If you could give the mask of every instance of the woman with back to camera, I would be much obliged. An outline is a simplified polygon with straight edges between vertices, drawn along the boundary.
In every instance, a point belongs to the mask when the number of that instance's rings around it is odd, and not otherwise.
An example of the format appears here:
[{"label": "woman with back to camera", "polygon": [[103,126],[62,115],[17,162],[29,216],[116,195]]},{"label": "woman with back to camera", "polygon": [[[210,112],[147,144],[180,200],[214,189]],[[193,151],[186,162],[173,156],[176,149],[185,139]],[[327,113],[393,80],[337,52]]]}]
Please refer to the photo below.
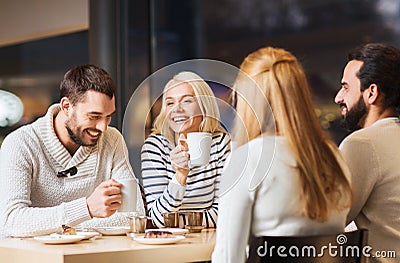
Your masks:
[{"label": "woman with back to camera", "polygon": [[[155,226],[164,227],[163,213],[196,210],[205,210],[203,223],[204,227],[215,227],[218,215],[218,200],[217,195],[219,188],[220,176],[227,156],[230,152],[230,137],[219,121],[219,112],[215,97],[209,85],[199,76],[192,72],[182,72],[174,76],[166,85],[163,92],[161,110],[154,122],[152,133],[145,141],[141,153],[143,183],[146,195],[147,208]],[[187,146],[184,142],[189,132],[207,132],[212,134],[212,140],[209,164],[199,167],[195,166],[190,168],[188,164],[189,158]]]},{"label": "woman with back to camera", "polygon": [[[243,74],[237,78],[234,86],[237,114],[233,134],[233,140],[239,146],[232,153],[232,157],[222,176],[216,246],[213,255],[213,262],[245,262],[245,250],[251,233],[256,236],[277,236],[335,234],[343,231],[351,200],[351,193],[348,170],[334,142],[326,138],[320,126],[313,107],[307,80],[301,65],[290,52],[277,48],[267,47],[260,49],[246,57],[240,68]],[[272,110],[273,116],[268,112]]]}]

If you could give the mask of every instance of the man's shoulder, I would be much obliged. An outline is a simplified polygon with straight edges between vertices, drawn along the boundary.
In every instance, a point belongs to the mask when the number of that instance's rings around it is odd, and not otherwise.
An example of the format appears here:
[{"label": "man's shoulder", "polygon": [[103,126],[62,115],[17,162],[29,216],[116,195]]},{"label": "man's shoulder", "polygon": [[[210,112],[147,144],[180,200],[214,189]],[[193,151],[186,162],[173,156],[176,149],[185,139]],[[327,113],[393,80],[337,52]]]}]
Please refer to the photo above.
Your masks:
[{"label": "man's shoulder", "polygon": [[29,140],[32,144],[32,142],[40,140],[37,135],[34,129],[32,124],[28,124],[20,127],[7,135],[4,140],[2,144],[12,143],[10,144],[17,145],[27,143]]},{"label": "man's shoulder", "polygon": [[108,127],[106,131],[103,134],[102,139],[104,143],[115,145],[118,140],[122,140],[122,135],[120,131],[114,127]]},{"label": "man's shoulder", "polygon": [[387,141],[385,141],[379,127],[369,126],[371,127],[364,128],[356,131],[352,133],[343,139],[339,146],[342,153],[347,154],[352,154],[356,152],[359,154],[373,151],[375,149],[381,144],[387,145]]},{"label": "man's shoulder", "polygon": [[104,133],[105,135],[110,136],[114,136],[118,137],[123,135],[121,133],[117,128],[109,126],[105,132]]},{"label": "man's shoulder", "polygon": [[39,156],[38,151],[43,148],[43,143],[41,139],[30,124],[19,128],[6,136],[1,145],[0,150],[1,159],[3,159],[3,156],[7,156],[7,161],[10,157],[11,159],[20,158],[35,158]]},{"label": "man's shoulder", "polygon": [[376,126],[368,126],[370,127],[363,128],[353,132],[343,139],[341,145],[345,143],[354,142],[373,142],[380,139],[379,138],[381,133],[381,131],[380,127]]},{"label": "man's shoulder", "polygon": [[116,151],[120,151],[123,150],[125,142],[124,141],[121,132],[117,129],[113,127],[108,127],[106,131],[104,132],[103,133],[97,144],[98,150],[102,154],[109,154],[113,155]]}]

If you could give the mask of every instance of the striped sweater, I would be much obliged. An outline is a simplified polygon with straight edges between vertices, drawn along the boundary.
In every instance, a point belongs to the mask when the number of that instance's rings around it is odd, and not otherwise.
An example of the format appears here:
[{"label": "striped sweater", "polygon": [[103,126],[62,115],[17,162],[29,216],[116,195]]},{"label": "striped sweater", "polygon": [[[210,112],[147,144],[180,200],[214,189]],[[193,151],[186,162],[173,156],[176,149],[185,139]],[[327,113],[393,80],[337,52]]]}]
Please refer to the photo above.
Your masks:
[{"label": "striped sweater", "polygon": [[[72,156],[58,139],[53,127],[53,119],[60,109],[58,105],[52,105],[46,115],[33,123],[22,127],[8,135],[3,142],[0,153],[0,235],[13,236],[27,236],[48,234],[57,231],[64,224],[72,226],[79,225],[85,227],[129,225],[128,220],[119,212],[108,218],[95,218],[91,219],[86,202],[86,198],[91,195],[96,187],[102,182],[111,178],[125,178],[134,176],[127,157],[127,150],[121,134],[114,128],[110,127],[104,132],[95,146],[91,147],[80,146],[76,153]],[[77,167],[78,173],[71,177],[57,177],[57,172],[73,167]],[[137,196],[137,209],[144,214],[143,204],[139,190]]]},{"label": "striped sweater", "polygon": [[[147,208],[151,217],[155,225],[159,227],[164,227],[163,213],[168,212],[198,210],[205,210],[203,224],[206,227],[212,228],[216,226],[218,214],[218,195],[220,179],[224,164],[230,151],[230,138],[227,134],[217,133],[212,136],[213,142],[211,146],[210,161],[208,165],[204,167],[192,167],[188,175],[187,184],[183,186],[173,179],[175,175],[175,171],[171,164],[170,151],[176,146],[170,142],[161,134],[152,135],[146,139],[141,151],[143,183],[146,195]],[[180,225],[184,224],[182,217]]]}]

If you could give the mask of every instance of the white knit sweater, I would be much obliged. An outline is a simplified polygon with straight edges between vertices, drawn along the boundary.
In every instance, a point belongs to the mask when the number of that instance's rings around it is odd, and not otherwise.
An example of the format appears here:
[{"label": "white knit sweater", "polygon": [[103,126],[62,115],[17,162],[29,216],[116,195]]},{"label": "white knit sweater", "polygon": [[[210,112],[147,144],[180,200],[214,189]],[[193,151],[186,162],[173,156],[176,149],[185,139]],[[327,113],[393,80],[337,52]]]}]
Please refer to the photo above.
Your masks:
[{"label": "white knit sweater", "polygon": [[[59,140],[55,133],[53,126],[53,119],[59,111],[59,105],[51,105],[46,115],[29,125],[22,127],[8,135],[3,142],[0,153],[0,235],[15,236],[27,236],[48,234],[57,230],[64,224],[71,226],[79,225],[84,227],[128,225],[127,219],[117,213],[106,219],[95,218],[91,219],[86,202],[86,198],[91,195],[95,188],[102,182],[111,178],[125,178],[134,176],[128,160],[127,148],[119,131],[114,128],[110,127],[103,133],[96,146],[90,147],[81,146],[72,157],[67,150]],[[56,176],[58,171],[65,170],[74,166],[79,170],[75,176],[60,178]],[[143,203],[138,189],[137,198],[137,209],[141,214],[144,210]]]}]

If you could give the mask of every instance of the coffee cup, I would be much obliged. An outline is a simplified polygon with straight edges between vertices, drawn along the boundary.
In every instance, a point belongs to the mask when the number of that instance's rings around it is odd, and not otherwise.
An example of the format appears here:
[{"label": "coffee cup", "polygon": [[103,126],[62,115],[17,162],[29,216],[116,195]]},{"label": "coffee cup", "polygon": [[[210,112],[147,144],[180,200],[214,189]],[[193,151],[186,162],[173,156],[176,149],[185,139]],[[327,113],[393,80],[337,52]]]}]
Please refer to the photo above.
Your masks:
[{"label": "coffee cup", "polygon": [[188,146],[188,149],[190,157],[189,165],[193,167],[194,166],[203,166],[208,164],[210,159],[210,153],[212,141],[212,135],[211,133],[203,132],[192,132],[187,134],[187,137],[186,142]]},{"label": "coffee cup", "polygon": [[137,182],[135,179],[131,178],[129,179],[117,179],[117,180],[121,185],[122,183],[121,191],[122,197],[121,206],[118,210],[118,212],[132,212],[136,211],[137,199]]}]

